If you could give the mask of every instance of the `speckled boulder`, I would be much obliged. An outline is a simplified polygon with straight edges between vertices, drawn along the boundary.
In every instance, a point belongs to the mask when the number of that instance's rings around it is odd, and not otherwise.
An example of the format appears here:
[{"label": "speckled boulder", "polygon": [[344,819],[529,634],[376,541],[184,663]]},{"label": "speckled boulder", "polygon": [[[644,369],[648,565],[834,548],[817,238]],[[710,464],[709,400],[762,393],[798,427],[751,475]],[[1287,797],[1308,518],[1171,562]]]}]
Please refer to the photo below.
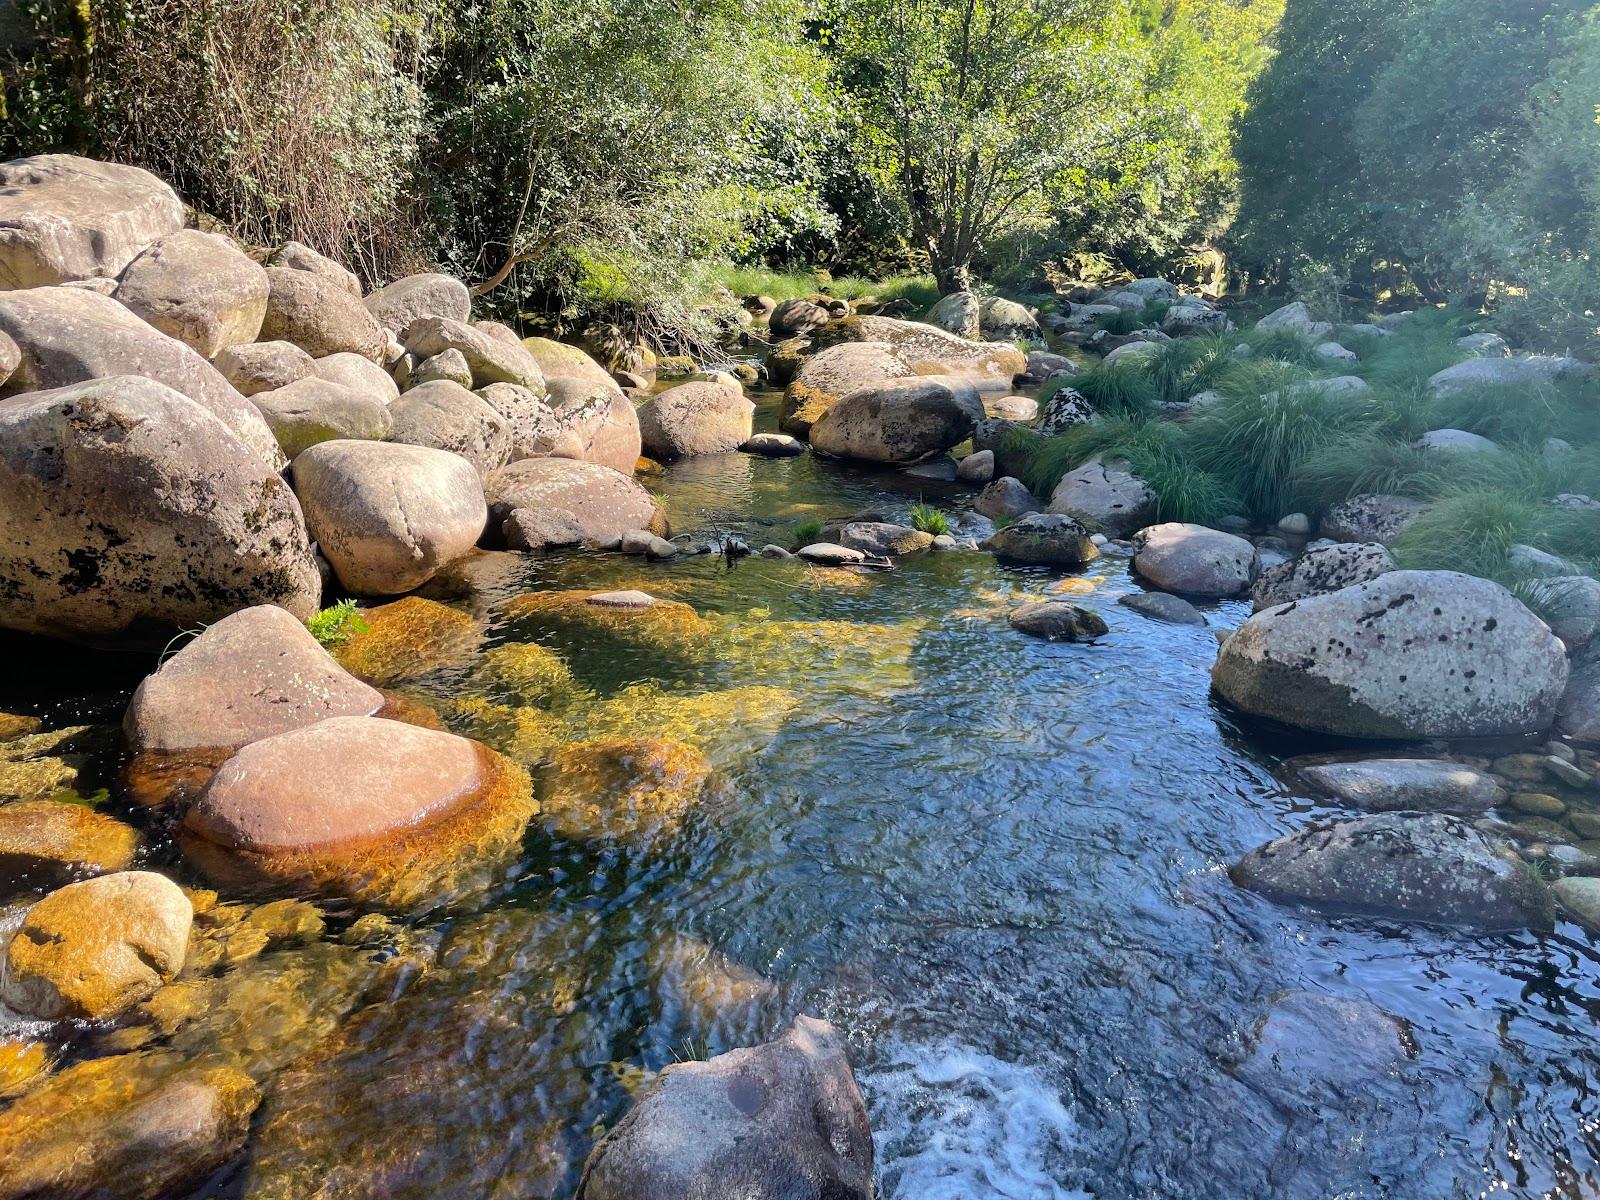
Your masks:
[{"label": "speckled boulder", "polygon": [[213,364],[242,395],[249,396],[283,387],[317,373],[316,360],[299,347],[284,341],[268,341],[231,346],[219,353]]},{"label": "speckled boulder", "polygon": [[458,384],[440,379],[414,386],[388,407],[394,424],[389,436],[390,441],[445,450],[466,459],[483,477],[508,463],[514,446],[510,423],[483,399]]},{"label": "speckled boulder", "polygon": [[397,333],[404,330],[414,321],[423,317],[440,317],[464,323],[470,319],[471,298],[467,288],[459,279],[440,273],[421,273],[405,277],[376,290],[365,298],[364,304],[383,327]]},{"label": "speckled boulder", "polygon": [[1213,671],[1213,683],[1220,696],[1244,711],[1310,730],[1341,736],[1387,739],[1483,737],[1535,733],[1550,727],[1569,674],[1564,647],[1548,628],[1504,588],[1487,580],[1450,572],[1395,571],[1358,585],[1266,609],[1247,620],[1224,644]]},{"label": "speckled boulder", "polygon": [[1072,517],[1060,514],[1031,513],[996,531],[982,546],[1001,558],[1028,564],[1076,567],[1094,560],[1099,553],[1083,523]]},{"label": "speckled boulder", "polygon": [[692,456],[735,451],[752,436],[755,407],[736,385],[716,381],[684,383],[655,395],[638,411],[643,452],[660,462],[671,462]]},{"label": "speckled boulder", "polygon": [[1306,830],[1269,842],[1246,855],[1229,873],[1237,884],[1278,901],[1492,931],[1551,928],[1554,906],[1547,886],[1512,855],[1498,853],[1474,827],[1456,817],[1442,814],[1385,813]]},{"label": "speckled boulder", "polygon": [[330,275],[282,266],[267,267],[269,293],[267,309],[260,333],[261,340],[284,340],[299,346],[315,359],[342,352],[356,353],[375,362],[384,362],[388,347],[387,334],[359,299]]},{"label": "speckled boulder", "polygon": [[1323,537],[1342,542],[1368,542],[1389,545],[1419,516],[1428,509],[1427,503],[1406,497],[1381,494],[1363,494],[1331,507],[1321,520],[1320,532]]},{"label": "speckled boulder", "polygon": [[173,390],[148,379],[126,377],[98,380],[0,403],[0,626],[101,644],[161,647],[178,631],[208,624],[242,607],[275,602],[302,619],[316,610],[321,586],[298,502],[286,484],[215,415]]},{"label": "speckled boulder", "polygon": [[734,1200],[738,1198],[868,1200],[873,1189],[873,1143],[865,1106],[851,1072],[843,1037],[830,1024],[800,1015],[780,1039],[756,1047],[731,1051],[703,1062],[686,1062],[667,1067],[649,1084],[625,1118],[597,1144],[584,1169],[576,1200]]},{"label": "speckled boulder", "polygon": [[1251,594],[1256,611],[1287,602],[1333,591],[1367,581],[1394,569],[1394,560],[1386,547],[1378,543],[1351,542],[1309,549],[1295,558],[1264,570],[1253,586]]},{"label": "speckled boulder", "polygon": [[1138,574],[1160,589],[1186,595],[1215,598],[1234,596],[1247,590],[1259,571],[1259,560],[1255,547],[1246,539],[1204,526],[1179,522],[1170,522],[1144,528],[1133,537],[1136,550],[1133,565]]},{"label": "speckled boulder", "polygon": [[805,359],[788,385],[780,409],[780,428],[799,437],[807,436],[812,424],[845,395],[868,385],[913,376],[913,372],[886,343],[854,342],[831,347]]},{"label": "speckled boulder", "polygon": [[1062,477],[1051,496],[1049,511],[1075,517],[1111,537],[1124,536],[1148,525],[1155,518],[1157,498],[1148,486],[1119,461],[1107,462],[1096,456]]}]

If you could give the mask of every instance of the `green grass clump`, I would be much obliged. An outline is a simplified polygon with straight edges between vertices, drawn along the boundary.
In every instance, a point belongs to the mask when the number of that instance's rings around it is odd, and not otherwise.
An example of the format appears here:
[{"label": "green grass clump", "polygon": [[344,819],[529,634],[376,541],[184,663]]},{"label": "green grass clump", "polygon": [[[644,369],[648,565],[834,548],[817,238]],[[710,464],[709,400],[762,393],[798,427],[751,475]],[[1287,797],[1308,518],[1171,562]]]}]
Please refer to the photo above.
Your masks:
[{"label": "green grass clump", "polygon": [[822,522],[815,520],[806,520],[796,525],[793,531],[793,546],[797,549],[817,542],[820,537],[823,527]]},{"label": "green grass clump", "polygon": [[1416,499],[1431,499],[1449,485],[1449,475],[1440,456],[1375,432],[1361,431],[1333,440],[1309,452],[1294,473],[1290,489],[1296,510],[1319,514],[1357,494],[1374,493],[1405,496]]},{"label": "green grass clump", "polygon": [[910,522],[913,529],[935,536],[947,535],[952,529],[947,515],[937,507],[919,501],[910,508]]},{"label": "green grass clump", "polygon": [[1160,343],[1157,349],[1145,356],[1142,365],[1148,374],[1162,403],[1180,403],[1201,392],[1212,389],[1242,367],[1244,363],[1232,353],[1238,339],[1225,336],[1187,336]]},{"label": "green grass clump", "polygon": [[1103,362],[1074,375],[1068,383],[1087,398],[1100,413],[1117,416],[1148,416],[1155,412],[1163,397],[1156,381],[1143,362],[1136,357],[1109,363]]},{"label": "green grass clump", "polygon": [[1391,547],[1398,565],[1406,569],[1456,571],[1504,581],[1507,576],[1506,556],[1511,546],[1520,543],[1539,545],[1550,506],[1514,492],[1475,487],[1443,497],[1402,532]]},{"label": "green grass clump", "polygon": [[1251,329],[1238,340],[1250,346],[1253,353],[1251,361],[1265,360],[1320,370],[1328,367],[1328,361],[1313,353],[1316,341],[1291,328]]},{"label": "green grass clump", "polygon": [[877,280],[855,277],[847,277],[823,281],[813,272],[806,270],[777,271],[770,268],[722,264],[713,269],[711,278],[736,296],[765,295],[779,301],[807,297],[819,293],[844,299],[858,299],[869,295],[885,303],[905,298],[920,314],[939,299],[938,289],[931,275],[903,274]]},{"label": "green grass clump", "polygon": [[325,648],[334,648],[355,635],[368,632],[370,627],[357,610],[356,602],[352,599],[345,599],[312,615],[306,623],[308,629],[316,640]]}]

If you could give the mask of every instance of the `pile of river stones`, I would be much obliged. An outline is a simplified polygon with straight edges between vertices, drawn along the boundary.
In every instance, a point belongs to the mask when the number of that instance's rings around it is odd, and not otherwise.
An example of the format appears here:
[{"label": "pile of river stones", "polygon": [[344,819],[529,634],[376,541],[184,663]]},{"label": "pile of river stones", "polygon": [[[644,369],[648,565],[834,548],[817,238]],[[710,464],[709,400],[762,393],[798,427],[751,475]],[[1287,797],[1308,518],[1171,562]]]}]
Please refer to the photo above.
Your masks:
[{"label": "pile of river stones", "polygon": [[[657,392],[637,363],[610,371],[583,350],[473,318],[468,287],[443,273],[411,275],[365,294],[351,271],[302,244],[249,248],[206,228],[163,181],[135,168],[53,154],[0,164],[0,628],[114,649],[172,649],[132,696],[121,728],[43,729],[35,718],[0,715],[0,856],[15,904],[0,910],[0,1198],[104,1194],[153,1199],[196,1186],[260,1131],[262,1161],[294,1120],[296,1087],[354,1011],[445,962],[478,960],[418,932],[413,918],[490,894],[536,816],[567,837],[649,837],[694,805],[713,773],[696,750],[643,740],[563,745],[534,770],[445,728],[439,714],[393,687],[424,668],[453,663],[519,689],[549,687],[565,664],[534,643],[481,653],[480,619],[437,601],[490,553],[579,546],[664,560],[705,547],[672,533],[639,470],[707,453],[821,454],[981,489],[955,529],[937,537],[871,512],[831,522],[800,559],[855,570],[932,550],[983,549],[1010,563],[1077,570],[1103,554],[1125,555],[1149,591],[1122,600],[1150,619],[1205,625],[1195,601],[1251,598],[1257,611],[1223,639],[1212,681],[1237,712],[1327,735],[1395,744],[1399,751],[1291,762],[1295,782],[1365,814],[1269,842],[1232,867],[1237,883],[1283,901],[1491,929],[1549,927],[1556,903],[1600,929],[1600,584],[1554,575],[1571,615],[1554,631],[1498,585],[1458,574],[1398,571],[1384,546],[1414,513],[1395,498],[1361,497],[1325,517],[1318,537],[1298,513],[1267,533],[1154,522],[1154,496],[1122,463],[1091,460],[1041,502],[1003,468],[1007,431],[1050,432],[1093,417],[1084,398],[1062,387],[1043,410],[1023,390],[1076,370],[1074,359],[1044,350],[1039,314],[998,297],[946,296],[923,323],[830,298],[748,302],[772,333],[769,381],[784,388],[780,434],[752,434],[754,407],[735,374],[714,370]],[[662,1071],[588,1159],[581,1197],[869,1196],[872,1138],[839,1031],[801,1016],[777,1040]],[[1112,356],[1232,324],[1217,306],[1151,278],[1065,301],[1044,319],[1053,338]],[[698,654],[708,637],[693,608],[640,591],[528,593],[503,614],[580,642]],[[1050,600],[1011,613],[1020,634],[1071,642],[1106,636],[1098,614]],[[363,601],[363,631],[329,654],[304,624],[335,594]],[[109,759],[134,823],[60,798]],[[748,997],[770,987],[704,949],[689,954],[708,991]],[[1106,336],[1095,316],[1170,299],[1161,328]],[[146,868],[156,834],[203,887]],[[1263,322],[1329,333],[1292,305]],[[1467,374],[1519,362],[1484,345]],[[367,1147],[398,1172],[409,1145]],[[49,1044],[86,1047],[60,1066]]]}]

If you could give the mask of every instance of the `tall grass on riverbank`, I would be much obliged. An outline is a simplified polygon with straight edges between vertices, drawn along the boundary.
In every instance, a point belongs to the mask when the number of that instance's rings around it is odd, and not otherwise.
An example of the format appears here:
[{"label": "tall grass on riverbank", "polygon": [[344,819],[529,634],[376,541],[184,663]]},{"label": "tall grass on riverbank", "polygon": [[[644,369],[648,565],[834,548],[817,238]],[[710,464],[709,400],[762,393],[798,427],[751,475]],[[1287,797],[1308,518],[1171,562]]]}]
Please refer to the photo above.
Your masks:
[{"label": "tall grass on riverbank", "polygon": [[[1096,419],[1049,438],[1015,433],[1001,447],[1031,490],[1048,497],[1064,475],[1096,455],[1126,463],[1157,495],[1159,519],[1209,523],[1238,512],[1265,526],[1296,510],[1315,517],[1354,495],[1379,492],[1423,500],[1432,507],[1392,549],[1404,567],[1457,569],[1515,584],[1523,573],[1512,560],[1511,547],[1525,544],[1558,556],[1577,571],[1593,572],[1600,557],[1600,512],[1555,501],[1566,494],[1600,497],[1600,382],[1564,379],[1536,386],[1480,386],[1436,394],[1427,383],[1431,375],[1467,356],[1456,340],[1469,327],[1460,315],[1437,310],[1419,315],[1391,335],[1337,328],[1332,336],[1361,356],[1353,365],[1316,354],[1316,340],[1284,329],[1174,340],[1151,352],[1092,367],[1069,381],[1096,408]],[[1457,428],[1492,440],[1498,452],[1442,451],[1414,446],[1421,433]],[[1190,408],[1184,403],[1203,392],[1204,404]]]},{"label": "tall grass on riverbank", "polygon": [[885,303],[905,299],[920,315],[937,302],[940,293],[931,275],[904,274],[883,279],[866,279],[852,276],[833,279],[805,270],[779,271],[763,267],[751,267],[726,264],[713,269],[713,280],[737,297],[764,295],[777,301],[806,297],[819,293],[842,299],[853,300],[869,296]]}]

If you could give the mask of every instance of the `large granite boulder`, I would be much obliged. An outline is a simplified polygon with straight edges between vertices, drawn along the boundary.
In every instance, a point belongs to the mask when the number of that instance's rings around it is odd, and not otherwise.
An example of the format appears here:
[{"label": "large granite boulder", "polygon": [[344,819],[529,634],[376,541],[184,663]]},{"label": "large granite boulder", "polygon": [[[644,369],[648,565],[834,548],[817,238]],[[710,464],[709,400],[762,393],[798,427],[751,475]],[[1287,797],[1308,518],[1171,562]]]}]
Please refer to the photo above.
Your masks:
[{"label": "large granite boulder", "polygon": [[831,315],[827,309],[806,298],[792,298],[777,303],[769,316],[769,329],[775,337],[782,338],[805,335],[827,323]]},{"label": "large granite boulder", "polygon": [[995,532],[982,546],[999,557],[1026,564],[1074,567],[1081,566],[1099,557],[1087,527],[1075,518],[1060,514],[1032,513],[1023,516]]},{"label": "large granite boulder", "polygon": [[147,998],[182,969],[186,957],[193,914],[190,902],[174,882],[152,872],[134,871],[103,875],[59,888],[30,908],[9,943],[0,980],[0,998],[17,1011],[49,1020],[71,1018],[92,1020],[115,1016]]},{"label": "large granite boulder", "polygon": [[604,390],[590,389],[580,396],[560,401],[554,408],[555,430],[549,452],[552,456],[576,458],[606,467],[629,476],[635,471],[642,448],[642,433],[638,413],[631,401],[613,386]]},{"label": "large granite boulder", "polygon": [[377,364],[357,354],[342,352],[314,360],[313,373],[319,378],[345,387],[388,404],[399,396],[399,389],[390,373]]},{"label": "large granite boulder", "polygon": [[359,278],[349,268],[302,242],[291,240],[274,249],[267,260],[269,266],[296,270],[318,276],[349,295],[360,299],[362,290]]},{"label": "large granite boulder", "polygon": [[1548,628],[1510,593],[1493,582],[1452,572],[1394,571],[1361,584],[1266,609],[1247,620],[1224,644],[1213,671],[1213,684],[1223,698],[1248,713],[1331,735],[1385,739],[1488,737],[1535,733],[1550,727],[1569,674],[1564,648]]},{"label": "large granite boulder", "polygon": [[1457,817],[1445,814],[1404,812],[1379,814],[1302,831],[1270,842],[1247,854],[1229,873],[1237,884],[1280,902],[1465,927],[1487,932],[1551,928],[1554,908],[1547,886],[1512,855],[1499,853],[1476,828]]},{"label": "large granite boulder", "polygon": [[626,1117],[597,1144],[585,1166],[576,1200],[861,1200],[873,1193],[873,1144],[866,1109],[851,1070],[842,1035],[827,1023],[800,1015],[780,1039],[755,1047],[734,1050],[702,1062],[684,1062],[665,1068],[642,1093]]},{"label": "large granite boulder", "polygon": [[1196,524],[1170,522],[1144,528],[1134,538],[1136,549],[1133,565],[1138,574],[1160,589],[1180,594],[1215,598],[1235,596],[1247,590],[1259,571],[1259,558],[1254,546],[1242,537]]},{"label": "large granite boulder", "polygon": [[314,445],[335,439],[382,440],[390,436],[394,418],[382,399],[318,377],[310,377],[271,391],[256,394],[252,400],[272,431],[285,456],[292,460]]},{"label": "large granite boulder", "polygon": [[580,347],[541,337],[522,338],[522,343],[541,368],[552,407],[587,397],[598,391],[615,392],[619,390],[609,371]]},{"label": "large granite boulder", "polygon": [[282,341],[267,341],[232,346],[220,352],[212,363],[229,383],[246,397],[285,386],[316,374],[318,362],[298,346]]},{"label": "large granite boulder", "polygon": [[223,236],[185,228],[163,236],[130,263],[121,275],[113,297],[150,325],[190,346],[208,360],[227,347],[256,341],[269,301],[267,272]]},{"label": "large granite boulder", "polygon": [[460,455],[484,477],[508,462],[514,449],[511,423],[482,398],[458,384],[441,380],[414,386],[387,408],[393,422],[391,442],[430,447]]},{"label": "large granite boulder", "polygon": [[810,430],[812,448],[824,454],[879,463],[915,463],[943,453],[970,437],[984,414],[976,391],[958,377],[917,377],[867,385],[841,398],[815,421]]},{"label": "large granite boulder", "polygon": [[1309,549],[1291,560],[1277,564],[1263,571],[1251,588],[1255,611],[1296,600],[1337,590],[1373,579],[1395,568],[1394,560],[1386,547],[1379,543],[1343,542]]},{"label": "large granite boulder", "polygon": [[1438,395],[1480,387],[1499,387],[1532,388],[1581,370],[1581,364],[1569,357],[1542,355],[1531,355],[1517,358],[1476,357],[1457,363],[1434,374],[1428,380],[1429,389]]},{"label": "large granite boulder", "polygon": [[172,752],[236,747],[336,716],[370,716],[387,703],[382,693],[351,676],[317,641],[302,622],[278,606],[258,605],[232,614],[207,627],[142,682],[130,702],[122,727],[133,751]]},{"label": "large granite boulder", "polygon": [[980,313],[980,333],[983,338],[994,342],[1042,341],[1042,332],[1035,317],[1030,310],[1021,304],[1003,297],[991,296],[982,301]]},{"label": "large granite boulder", "polygon": [[1321,519],[1319,531],[1323,537],[1341,542],[1377,543],[1386,546],[1392,544],[1408,526],[1429,508],[1425,502],[1402,496],[1370,493],[1353,497],[1330,508]]},{"label": "large granite boulder", "polygon": [[405,330],[412,322],[424,317],[440,317],[464,324],[470,319],[471,298],[467,288],[460,280],[448,275],[430,272],[411,275],[377,289],[362,302],[383,327],[395,333]]},{"label": "large granite boulder", "polygon": [[684,383],[655,395],[638,410],[643,451],[662,463],[698,455],[735,451],[752,436],[755,407],[738,386],[719,381]]},{"label": "large granite boulder", "polygon": [[500,382],[516,384],[542,392],[545,385],[544,376],[537,362],[524,346],[513,337],[498,336],[482,327],[440,316],[426,316],[414,320],[403,332],[402,339],[406,350],[422,361],[451,349],[461,353],[471,370],[474,387],[481,387]]},{"label": "large granite boulder", "polygon": [[845,395],[867,386],[889,380],[909,377],[915,374],[886,343],[852,342],[828,348],[805,359],[786,389],[780,409],[780,427],[795,436],[806,437],[813,423]]},{"label": "large granite boulder", "polygon": [[129,869],[140,848],[140,834],[132,827],[85,804],[51,798],[0,804],[0,877],[7,881],[6,891],[33,889],[41,885],[55,886],[98,875]]},{"label": "large granite boulder", "polygon": [[1074,517],[1111,537],[1125,536],[1145,527],[1155,518],[1156,498],[1152,490],[1123,463],[1117,460],[1107,461],[1096,455],[1062,477],[1051,495],[1048,511]]},{"label": "large granite boulder", "polygon": [[185,855],[222,886],[264,894],[315,895],[346,900],[363,907],[410,910],[450,901],[463,871],[474,878],[498,869],[517,844],[534,807],[527,773],[479,743],[445,732],[372,717],[337,717],[250,743],[224,762],[182,821],[180,841]]},{"label": "large granite boulder", "polygon": [[361,595],[392,595],[414,590],[449,562],[473,550],[488,518],[482,483],[472,465],[458,455],[428,447],[364,441],[338,440],[319,443],[299,456],[293,464],[294,483],[310,530],[343,586]]},{"label": "large granite boulder", "polygon": [[388,351],[388,335],[358,298],[328,274],[277,265],[266,268],[269,287],[267,310],[259,333],[262,340],[283,340],[299,346],[315,359],[342,352],[356,353],[375,362],[384,362]]},{"label": "large granite boulder", "polygon": [[1568,683],[1561,700],[1558,717],[1558,726],[1561,732],[1576,742],[1592,747],[1600,747],[1600,652],[1592,649],[1573,663]]},{"label": "large granite boulder", "polygon": [[78,280],[116,277],[138,255],[159,238],[183,227],[184,207],[174,191],[154,175],[139,168],[60,154],[45,154],[0,163],[0,289],[40,288]]},{"label": "large granite boulder", "polygon": [[957,336],[931,325],[878,316],[852,316],[830,322],[815,333],[817,349],[850,342],[875,342],[888,344],[899,358],[917,374],[936,375],[966,374],[988,379],[1009,381],[1026,370],[1026,355],[1010,344],[973,341]]},{"label": "large granite boulder", "polygon": [[0,334],[7,335],[20,349],[20,362],[0,390],[3,395],[39,391],[120,375],[143,376],[176,390],[213,414],[264,461],[276,466],[283,462],[272,433],[254,407],[229,384],[222,374],[189,346],[154,329],[112,298],[81,288],[55,287],[0,292]]},{"label": "large granite boulder", "polygon": [[0,626],[95,643],[161,647],[178,631],[211,623],[242,607],[275,602],[303,619],[316,610],[321,584],[297,499],[276,473],[219,419],[193,401],[152,380],[121,376],[0,402]]},{"label": "large granite boulder", "polygon": [[974,293],[967,291],[957,291],[943,297],[928,311],[925,319],[928,323],[957,336],[967,339],[977,339],[981,334],[981,302]]},{"label": "large granite boulder", "polygon": [[631,477],[597,463],[565,458],[533,458],[516,461],[492,474],[485,484],[493,525],[512,549],[530,550],[569,545],[613,545],[628,531],[646,529],[659,535],[667,532],[666,518],[656,500]]}]

